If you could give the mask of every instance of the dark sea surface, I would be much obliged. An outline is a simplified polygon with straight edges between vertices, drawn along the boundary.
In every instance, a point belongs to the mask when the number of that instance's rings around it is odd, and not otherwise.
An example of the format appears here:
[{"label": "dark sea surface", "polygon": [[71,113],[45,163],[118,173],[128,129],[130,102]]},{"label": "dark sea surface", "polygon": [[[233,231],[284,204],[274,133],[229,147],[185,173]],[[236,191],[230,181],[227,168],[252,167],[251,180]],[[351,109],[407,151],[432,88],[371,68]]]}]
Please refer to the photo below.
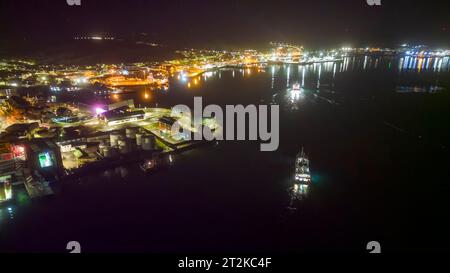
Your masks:
[{"label": "dark sea surface", "polygon": [[[23,189],[15,189],[16,202],[0,209],[0,251],[41,251],[64,252],[68,241],[79,241],[84,252],[149,252],[153,253],[254,251],[267,252],[332,252],[337,251],[364,252],[368,241],[380,241],[384,252],[409,251],[444,251],[450,241],[448,217],[449,169],[450,83],[449,58],[423,60],[388,57],[347,57],[343,63],[332,64],[268,66],[263,69],[225,69],[200,76],[195,85],[194,78],[185,82],[174,78],[168,91],[139,89],[133,93],[95,98],[103,103],[133,97],[138,105],[169,107],[180,103],[192,105],[194,96],[202,96],[204,104],[280,104],[280,146],[276,152],[260,152],[259,142],[231,141],[203,147],[177,155],[173,167],[150,174],[143,173],[136,164],[90,174],[77,180],[65,181],[59,187],[59,193],[48,200],[29,201]],[[288,209],[294,169],[294,160],[302,145],[310,158],[313,183],[305,200],[294,203],[296,210]],[[305,95],[293,99],[287,90],[296,81],[305,87]]]}]

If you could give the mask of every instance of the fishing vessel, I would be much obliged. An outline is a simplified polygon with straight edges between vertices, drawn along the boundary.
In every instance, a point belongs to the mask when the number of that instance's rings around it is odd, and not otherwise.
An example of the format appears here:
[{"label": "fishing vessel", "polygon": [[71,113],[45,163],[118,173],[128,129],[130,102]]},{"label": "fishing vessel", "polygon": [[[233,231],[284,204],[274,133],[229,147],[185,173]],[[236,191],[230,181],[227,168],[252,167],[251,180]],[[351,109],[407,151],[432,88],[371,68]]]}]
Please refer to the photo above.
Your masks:
[{"label": "fishing vessel", "polygon": [[297,156],[295,162],[295,183],[300,184],[310,184],[311,182],[310,168],[309,170],[310,163],[309,160],[307,156],[304,152],[303,148],[303,146],[301,151]]}]

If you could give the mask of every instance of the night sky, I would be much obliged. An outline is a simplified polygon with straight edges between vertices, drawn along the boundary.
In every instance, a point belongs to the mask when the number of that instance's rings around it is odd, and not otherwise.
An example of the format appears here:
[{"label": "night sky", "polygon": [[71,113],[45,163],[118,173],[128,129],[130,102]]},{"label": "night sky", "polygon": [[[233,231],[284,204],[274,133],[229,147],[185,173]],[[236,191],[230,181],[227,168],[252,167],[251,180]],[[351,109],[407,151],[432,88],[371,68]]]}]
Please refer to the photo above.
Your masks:
[{"label": "night sky", "polygon": [[382,6],[368,6],[365,0],[334,0],[293,1],[279,0],[274,1],[236,0],[221,1],[209,0],[180,0],[168,1],[140,0],[82,0],[82,5],[78,7],[69,7],[65,0],[0,0],[1,30],[0,38],[3,44],[11,44],[21,41],[36,41],[44,42],[56,39],[69,39],[75,36],[107,33],[113,36],[126,38],[135,37],[141,33],[146,33],[149,39],[179,46],[190,45],[207,47],[222,46],[253,46],[273,40],[300,43],[307,46],[339,46],[347,44],[364,46],[368,45],[393,46],[406,41],[421,42],[434,46],[447,46],[450,42],[450,4],[448,0],[442,1],[382,0]]}]

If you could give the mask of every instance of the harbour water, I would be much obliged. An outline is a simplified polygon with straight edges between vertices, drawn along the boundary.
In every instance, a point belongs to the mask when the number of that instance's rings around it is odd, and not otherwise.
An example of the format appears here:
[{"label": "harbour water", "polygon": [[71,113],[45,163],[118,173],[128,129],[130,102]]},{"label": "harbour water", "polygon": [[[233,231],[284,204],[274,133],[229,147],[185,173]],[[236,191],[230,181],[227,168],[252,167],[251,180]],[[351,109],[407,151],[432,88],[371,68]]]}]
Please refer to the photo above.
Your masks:
[{"label": "harbour water", "polygon": [[[361,56],[345,58],[343,62],[305,65],[276,65],[259,68],[218,70],[184,81],[174,78],[168,90],[138,89],[131,93],[85,96],[103,103],[131,98],[143,106],[169,107],[179,103],[193,105],[193,96],[203,96],[203,104],[280,104],[280,148],[275,152],[260,152],[257,142],[222,142],[217,145],[199,148],[174,156],[172,167],[150,174],[143,173],[137,163],[91,174],[72,181],[65,181],[55,189],[55,197],[31,202],[19,188],[14,202],[0,208],[0,251],[41,251],[64,252],[68,241],[79,241],[86,252],[194,252],[259,251],[284,252],[352,251],[364,253],[367,242],[375,240],[381,243],[384,251],[415,250],[437,250],[446,248],[439,242],[448,240],[447,207],[450,117],[449,108],[450,67],[448,58],[418,59]],[[295,203],[295,210],[287,209],[290,203],[289,189],[292,185],[295,157],[302,145],[309,157],[313,183],[305,199]],[[293,96],[287,91],[297,81],[307,90],[303,96]]]}]

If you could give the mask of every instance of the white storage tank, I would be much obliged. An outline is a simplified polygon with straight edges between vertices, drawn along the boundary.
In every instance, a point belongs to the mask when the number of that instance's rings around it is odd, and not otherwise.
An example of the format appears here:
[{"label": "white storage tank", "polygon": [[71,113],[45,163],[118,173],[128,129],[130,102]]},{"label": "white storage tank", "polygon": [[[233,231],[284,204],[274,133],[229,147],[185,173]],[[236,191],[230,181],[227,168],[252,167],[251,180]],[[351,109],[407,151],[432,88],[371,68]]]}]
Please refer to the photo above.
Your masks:
[{"label": "white storage tank", "polygon": [[154,149],[155,147],[155,136],[151,135],[147,135],[142,137],[142,149],[146,151],[149,151]]},{"label": "white storage tank", "polygon": [[110,136],[110,143],[111,147],[116,147],[118,146],[118,142],[121,136],[119,133],[111,133]]},{"label": "white storage tank", "polygon": [[109,147],[104,147],[103,151],[103,155],[105,158],[109,158],[113,156],[113,148]]},{"label": "white storage tank", "polygon": [[129,152],[129,148],[126,141],[124,140],[119,140],[119,149],[120,153],[125,154]]},{"label": "white storage tank", "polygon": [[99,145],[98,150],[102,155],[102,153],[103,151],[106,146],[102,141]]},{"label": "white storage tank", "polygon": [[137,146],[141,146],[142,144],[142,140],[143,134],[141,133],[137,133],[136,136],[136,142]]},{"label": "white storage tank", "polygon": [[119,139],[118,142],[118,147],[120,148],[126,146],[126,141],[123,139]]},{"label": "white storage tank", "polygon": [[137,138],[136,137],[137,129],[135,128],[126,128],[125,133],[126,131],[126,138],[133,139]]}]

